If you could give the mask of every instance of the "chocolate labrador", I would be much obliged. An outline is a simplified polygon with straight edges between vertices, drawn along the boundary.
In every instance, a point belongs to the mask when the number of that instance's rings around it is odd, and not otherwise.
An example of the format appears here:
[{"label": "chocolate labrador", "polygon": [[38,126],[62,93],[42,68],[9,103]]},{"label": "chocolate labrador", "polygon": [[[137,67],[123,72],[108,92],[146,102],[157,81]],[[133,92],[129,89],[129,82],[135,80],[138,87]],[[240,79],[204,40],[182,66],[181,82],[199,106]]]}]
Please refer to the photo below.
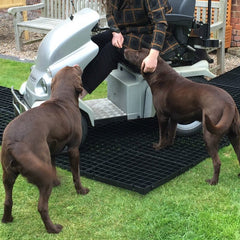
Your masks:
[{"label": "chocolate labrador", "polygon": [[218,155],[218,146],[220,141],[226,133],[234,149],[238,159],[240,162],[240,122],[239,113],[235,103],[231,96],[224,90],[214,86],[206,84],[195,83],[185,78],[180,75],[159,56],[156,70],[152,73],[144,73],[141,68],[142,62],[149,52],[146,48],[138,51],[127,49],[125,51],[125,57],[129,62],[137,67],[141,72],[143,76],[150,86],[153,97],[153,102],[158,120],[159,126],[159,142],[154,144],[154,149],[160,149],[173,144],[176,132],[177,123],[187,124],[197,120],[202,122],[204,140],[209,154],[213,161],[214,173],[212,179],[205,180],[210,184],[214,185],[218,184],[221,162]]},{"label": "chocolate labrador", "polygon": [[53,224],[49,216],[48,209],[48,202],[53,186],[61,183],[57,179],[54,159],[54,155],[60,152],[67,145],[70,164],[75,188],[78,194],[87,194],[89,190],[83,187],[80,181],[79,162],[79,146],[81,142],[82,133],[81,124],[81,114],[78,105],[78,95],[83,91],[81,78],[82,72],[79,66],[73,67],[66,67],[60,70],[52,80],[51,92],[51,98],[38,107],[32,109],[20,115],[8,124],[3,134],[1,159],[3,170],[3,182],[5,189],[5,194],[4,212],[2,222],[7,223],[13,221],[12,212],[12,191],[14,183],[18,175],[21,174],[31,183],[35,184],[38,188],[40,194],[38,206],[38,210],[45,225],[46,229],[49,233],[59,233],[63,227],[58,224]]}]

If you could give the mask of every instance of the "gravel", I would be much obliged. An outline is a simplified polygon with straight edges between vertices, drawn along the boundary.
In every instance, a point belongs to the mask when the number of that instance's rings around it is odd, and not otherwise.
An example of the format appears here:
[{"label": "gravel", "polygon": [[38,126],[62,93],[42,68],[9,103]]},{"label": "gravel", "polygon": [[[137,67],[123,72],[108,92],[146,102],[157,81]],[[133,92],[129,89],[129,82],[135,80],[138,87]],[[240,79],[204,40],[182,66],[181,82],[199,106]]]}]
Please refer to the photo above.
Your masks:
[{"label": "gravel", "polygon": [[[4,58],[8,58],[16,60],[31,61],[33,61],[37,55],[37,51],[40,43],[40,41],[35,42],[30,44],[24,44],[23,47],[22,51],[18,51],[16,50],[14,34],[13,23],[12,17],[9,14],[5,13],[1,13],[0,24],[0,57]],[[227,52],[225,56],[225,65],[226,71],[229,71],[239,66],[240,66],[240,57],[236,55],[231,54]],[[45,36],[34,33],[29,33],[30,35],[30,39],[33,40],[38,39],[43,37]],[[216,65],[216,54],[212,53],[209,55],[214,59],[214,63],[210,65],[210,69]],[[234,53],[238,53],[238,51],[228,51]]]},{"label": "gravel", "polygon": [[[16,48],[15,41],[13,24],[13,20],[9,17],[5,19],[0,19],[0,54],[2,55],[16,57],[20,59],[34,60],[37,54],[38,46],[39,46],[40,42],[36,42],[31,44],[23,45],[23,51],[17,51]],[[36,39],[36,34],[30,34],[31,39]]]}]

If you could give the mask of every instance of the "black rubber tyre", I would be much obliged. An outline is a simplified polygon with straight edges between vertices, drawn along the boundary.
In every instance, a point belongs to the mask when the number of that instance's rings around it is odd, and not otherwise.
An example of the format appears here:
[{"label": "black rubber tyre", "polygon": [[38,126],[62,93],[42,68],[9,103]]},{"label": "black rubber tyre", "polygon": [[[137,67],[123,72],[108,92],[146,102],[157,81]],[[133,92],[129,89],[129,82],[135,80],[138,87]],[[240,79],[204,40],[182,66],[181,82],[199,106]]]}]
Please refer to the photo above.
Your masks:
[{"label": "black rubber tyre", "polygon": [[200,131],[202,128],[202,123],[198,121],[195,121],[189,124],[178,124],[177,127],[177,135],[182,136],[188,136],[193,135]]},{"label": "black rubber tyre", "polygon": [[[187,136],[196,134],[198,132],[202,129],[202,123],[198,121],[195,121],[189,124],[178,124],[177,127],[177,135],[183,136]],[[203,76],[198,76],[196,77],[191,77],[187,78],[195,82],[202,83],[206,82],[206,81]]]}]

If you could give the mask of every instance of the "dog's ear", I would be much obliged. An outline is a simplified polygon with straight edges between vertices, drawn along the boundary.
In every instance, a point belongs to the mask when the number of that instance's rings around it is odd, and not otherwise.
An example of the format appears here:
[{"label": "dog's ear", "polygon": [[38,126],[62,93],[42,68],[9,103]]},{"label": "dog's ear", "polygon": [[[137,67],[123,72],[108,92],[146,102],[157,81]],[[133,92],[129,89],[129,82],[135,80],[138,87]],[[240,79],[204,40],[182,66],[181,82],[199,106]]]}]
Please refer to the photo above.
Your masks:
[{"label": "dog's ear", "polygon": [[78,95],[82,93],[83,89],[82,80],[81,75],[82,77],[82,70],[79,65],[74,65],[71,69],[72,72],[73,70],[74,78],[74,84],[75,90]]},{"label": "dog's ear", "polygon": [[80,76],[77,76],[75,79],[74,84],[75,90],[77,94],[81,94],[83,90],[82,81]]}]

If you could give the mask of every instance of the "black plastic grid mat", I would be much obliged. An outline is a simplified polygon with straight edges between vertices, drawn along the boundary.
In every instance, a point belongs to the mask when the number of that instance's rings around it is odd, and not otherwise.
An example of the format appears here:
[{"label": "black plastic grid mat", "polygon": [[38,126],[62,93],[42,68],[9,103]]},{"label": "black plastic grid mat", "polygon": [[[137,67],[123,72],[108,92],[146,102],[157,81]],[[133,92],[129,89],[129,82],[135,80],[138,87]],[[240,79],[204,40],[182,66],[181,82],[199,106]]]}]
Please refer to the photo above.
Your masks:
[{"label": "black plastic grid mat", "polygon": [[[208,157],[202,137],[201,132],[193,136],[183,137],[176,137],[175,144],[171,147],[156,152],[152,147],[152,142],[158,141],[158,128],[156,119],[144,119],[140,120],[118,122],[114,122],[107,125],[98,126],[94,128],[89,128],[89,132],[86,143],[80,150],[80,167],[81,175],[113,185],[135,191],[144,194],[165,183],[189,169]],[[240,108],[240,67],[239,67],[208,82],[223,88],[231,94]],[[10,90],[6,88],[0,87],[0,141],[4,129],[6,125],[14,116],[12,107]],[[69,164],[67,156],[64,153],[56,157],[57,166],[69,170]],[[227,140],[223,139],[221,147],[229,144]]]},{"label": "black plastic grid mat", "polygon": [[14,113],[12,103],[12,97],[10,89],[6,88],[0,86],[0,144],[2,140],[2,135],[4,130],[6,126],[14,117]]},{"label": "black plastic grid mat", "polygon": [[[177,137],[174,146],[156,152],[152,147],[152,142],[158,140],[157,127],[157,123],[156,119],[148,119],[146,120],[139,120],[130,122],[114,123],[104,126],[90,129],[86,145],[81,149],[80,156],[80,167],[82,175],[117,186],[125,188],[145,194],[151,190],[177,176],[194,166],[203,160],[208,156],[200,133],[194,136],[188,137]],[[61,167],[69,170],[69,166],[67,156],[62,157],[57,159],[58,163]],[[225,140],[222,145],[228,145]]]}]

